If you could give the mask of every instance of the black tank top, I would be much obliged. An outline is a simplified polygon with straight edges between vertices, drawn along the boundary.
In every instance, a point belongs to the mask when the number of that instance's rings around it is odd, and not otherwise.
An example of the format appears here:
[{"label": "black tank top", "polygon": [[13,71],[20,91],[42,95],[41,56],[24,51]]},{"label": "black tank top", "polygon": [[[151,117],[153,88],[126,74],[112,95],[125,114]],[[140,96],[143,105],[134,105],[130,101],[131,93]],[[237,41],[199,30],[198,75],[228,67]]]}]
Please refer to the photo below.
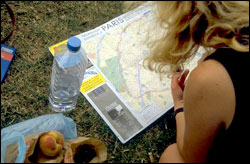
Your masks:
[{"label": "black tank top", "polygon": [[219,62],[224,66],[231,78],[234,87],[236,99],[236,105],[234,117],[228,129],[226,129],[223,125],[217,134],[216,137],[208,154],[207,159],[208,162],[216,162],[214,161],[223,162],[230,162],[249,161],[250,157],[250,137],[249,133],[250,125],[250,117],[249,113],[250,109],[250,57],[249,52],[243,53],[244,52],[239,52],[229,48],[221,48],[216,50],[216,52],[206,58],[205,60],[213,59]]}]

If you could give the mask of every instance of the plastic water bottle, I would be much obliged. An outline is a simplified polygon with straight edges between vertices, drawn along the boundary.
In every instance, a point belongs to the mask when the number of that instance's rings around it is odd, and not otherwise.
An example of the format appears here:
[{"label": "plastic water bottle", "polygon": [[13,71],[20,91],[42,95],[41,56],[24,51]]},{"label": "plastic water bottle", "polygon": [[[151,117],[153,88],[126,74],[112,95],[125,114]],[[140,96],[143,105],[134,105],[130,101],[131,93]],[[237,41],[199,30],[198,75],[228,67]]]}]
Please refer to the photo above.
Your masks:
[{"label": "plastic water bottle", "polygon": [[58,112],[62,112],[69,111],[75,108],[77,101],[81,84],[84,76],[87,65],[87,61],[86,54],[85,50],[81,46],[81,40],[76,37],[70,37],[67,44],[66,48],[60,51],[56,51],[54,58],[51,78],[50,91],[49,99],[50,105],[54,111]]}]

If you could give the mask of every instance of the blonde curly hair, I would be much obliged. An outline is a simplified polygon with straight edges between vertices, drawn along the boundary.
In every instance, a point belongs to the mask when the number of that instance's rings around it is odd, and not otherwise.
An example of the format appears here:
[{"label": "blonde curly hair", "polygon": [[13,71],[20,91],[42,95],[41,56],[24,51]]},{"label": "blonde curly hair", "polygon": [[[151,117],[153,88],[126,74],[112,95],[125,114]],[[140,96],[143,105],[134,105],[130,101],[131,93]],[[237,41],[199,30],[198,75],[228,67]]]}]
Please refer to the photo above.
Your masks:
[{"label": "blonde curly hair", "polygon": [[[249,27],[249,1],[164,1],[159,2],[152,2],[156,4],[158,15],[158,22],[160,23],[161,27],[166,29],[164,35],[162,35],[160,39],[152,41],[148,44],[151,49],[151,53],[144,61],[150,70],[161,74],[166,73],[172,73],[178,70],[184,70],[183,63],[195,54],[200,46],[207,48],[211,48],[215,49],[223,47],[231,48],[237,51],[245,52],[249,52],[249,32],[246,34],[242,34],[242,29]],[[244,40],[248,44],[241,44]],[[168,69],[165,68],[169,65]]]}]

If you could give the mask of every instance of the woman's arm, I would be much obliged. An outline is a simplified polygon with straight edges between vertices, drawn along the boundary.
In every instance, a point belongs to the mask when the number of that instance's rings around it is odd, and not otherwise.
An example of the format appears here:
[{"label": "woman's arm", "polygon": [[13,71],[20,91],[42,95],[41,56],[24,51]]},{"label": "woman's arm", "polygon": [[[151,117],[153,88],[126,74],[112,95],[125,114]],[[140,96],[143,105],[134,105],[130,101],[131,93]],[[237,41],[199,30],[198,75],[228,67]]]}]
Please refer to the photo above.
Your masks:
[{"label": "woman's arm", "polygon": [[229,117],[230,113],[229,111],[233,111],[235,107],[235,98],[233,85],[229,76],[225,69],[222,65],[215,61],[210,60],[203,63],[194,70],[187,81],[183,99],[185,112],[184,113],[180,113],[176,116],[177,126],[177,145],[180,153],[183,158],[186,162],[206,162],[207,154],[211,146],[219,128],[222,126]]},{"label": "woman's arm", "polygon": [[[171,89],[174,102],[174,111],[175,111],[180,108],[184,108],[183,94],[185,86],[185,81],[187,76],[189,72],[189,70],[185,70],[183,74],[179,73],[179,72],[174,74],[171,81]],[[181,112],[177,114],[175,118],[176,118],[177,140],[176,138],[178,145],[177,143],[178,149],[182,148],[183,143],[183,139],[185,126],[185,121],[183,112]]]}]

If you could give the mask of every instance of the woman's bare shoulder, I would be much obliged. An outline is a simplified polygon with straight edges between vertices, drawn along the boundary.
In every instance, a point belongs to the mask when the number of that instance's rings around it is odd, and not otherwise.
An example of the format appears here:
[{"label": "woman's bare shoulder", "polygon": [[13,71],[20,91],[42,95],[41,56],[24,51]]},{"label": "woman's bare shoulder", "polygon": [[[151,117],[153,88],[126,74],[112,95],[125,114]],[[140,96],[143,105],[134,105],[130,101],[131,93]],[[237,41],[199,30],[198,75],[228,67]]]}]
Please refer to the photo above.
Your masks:
[{"label": "woman's bare shoulder", "polygon": [[201,157],[204,156],[204,159],[218,131],[223,124],[228,127],[233,118],[234,96],[234,92],[232,84],[230,82],[230,78],[225,69],[221,64],[214,60],[207,60],[201,64],[191,72],[189,77],[186,82],[184,93],[184,105],[185,127],[184,143],[183,149],[183,153],[187,157],[191,157],[195,158],[198,153]]},{"label": "woman's bare shoulder", "polygon": [[222,64],[215,60],[206,60],[197,66],[190,74],[189,78],[187,79],[187,83],[192,86],[202,87],[202,88],[206,87],[210,87],[214,88],[214,87],[222,85],[223,85],[224,87],[225,83],[230,83],[230,77],[225,69]]},{"label": "woman's bare shoulder", "polygon": [[[214,60],[207,60],[203,62],[192,71],[187,81],[184,96],[184,102],[186,102],[186,106],[192,110],[200,109],[202,108],[204,112],[211,114],[211,117],[214,117],[215,113],[218,120],[222,120],[228,124],[229,124],[232,117],[234,113],[235,105],[235,96],[233,84],[229,75],[224,67],[218,61]],[[225,112],[227,113],[225,116]]]},{"label": "woman's bare shoulder", "polygon": [[207,60],[198,65],[190,74],[186,82],[186,89],[184,90],[191,91],[190,94],[194,94],[198,93],[202,90],[203,91],[208,90],[208,91],[216,87],[221,84],[222,86],[223,80],[221,79],[222,71],[223,73],[223,69],[217,62],[213,60]]}]

